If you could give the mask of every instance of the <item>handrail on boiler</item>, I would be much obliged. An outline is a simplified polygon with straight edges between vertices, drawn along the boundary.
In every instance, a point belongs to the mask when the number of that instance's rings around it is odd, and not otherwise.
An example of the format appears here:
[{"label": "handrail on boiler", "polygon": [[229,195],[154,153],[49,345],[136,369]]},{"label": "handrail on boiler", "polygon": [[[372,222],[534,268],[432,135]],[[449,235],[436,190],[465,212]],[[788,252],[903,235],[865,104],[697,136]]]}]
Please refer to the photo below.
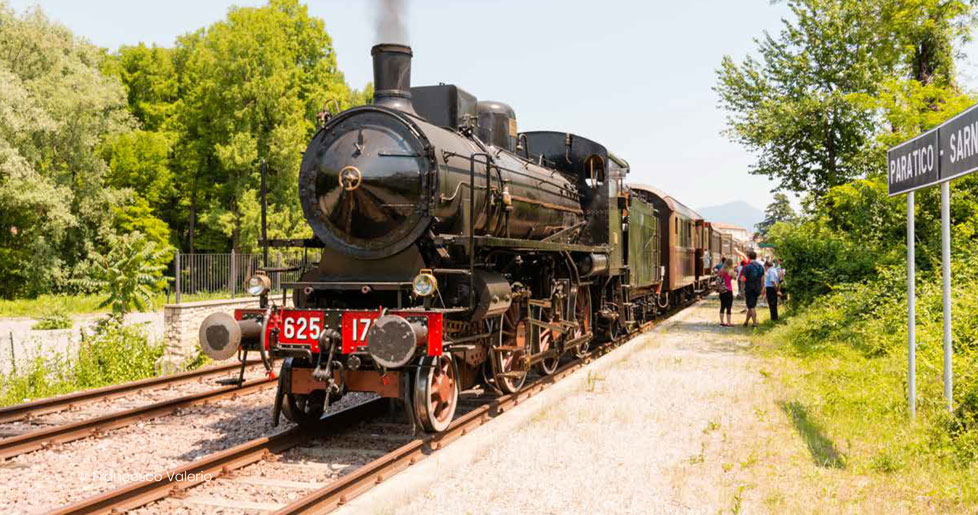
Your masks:
[{"label": "handrail on boiler", "polygon": [[[475,240],[474,236],[475,224],[475,166],[477,162],[486,164],[486,192],[487,216],[489,207],[489,189],[491,185],[491,168],[492,158],[490,154],[485,152],[473,153],[468,156],[450,151],[443,152],[445,158],[450,157],[457,157],[469,160],[470,164],[469,182],[468,233],[469,277],[470,286],[469,290],[469,310],[475,310],[475,276],[474,272],[475,266]],[[486,161],[478,161],[478,157],[484,157]]]}]

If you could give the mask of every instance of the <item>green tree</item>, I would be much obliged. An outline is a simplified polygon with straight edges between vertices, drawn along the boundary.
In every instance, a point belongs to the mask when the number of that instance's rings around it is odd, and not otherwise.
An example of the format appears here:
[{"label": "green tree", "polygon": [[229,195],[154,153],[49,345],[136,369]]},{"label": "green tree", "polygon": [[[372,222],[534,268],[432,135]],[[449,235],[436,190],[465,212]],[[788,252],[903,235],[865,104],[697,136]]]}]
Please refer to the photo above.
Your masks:
[{"label": "green tree", "polygon": [[[180,181],[189,186],[189,205],[192,219],[200,218],[208,222],[206,230],[219,231],[237,251],[246,247],[241,235],[250,190],[257,190],[259,159],[266,158],[270,171],[269,199],[272,212],[283,212],[286,220],[301,220],[301,210],[298,203],[297,176],[301,154],[315,129],[316,116],[324,106],[336,104],[344,108],[349,106],[351,93],[337,67],[330,37],[325,31],[323,21],[309,16],[306,7],[293,0],[272,0],[267,6],[255,8],[232,8],[224,20],[179,39],[175,62],[180,71],[181,97],[178,114],[181,131],[176,152],[184,176]],[[188,246],[193,247],[194,229],[191,224]]]},{"label": "green tree", "polygon": [[781,192],[776,192],[772,202],[765,210],[765,217],[763,221],[757,225],[758,232],[765,235],[770,228],[777,222],[791,222],[796,216],[789,199],[787,195]]},{"label": "green tree", "polygon": [[174,50],[153,45],[149,47],[141,43],[134,46],[121,46],[117,53],[105,60],[102,67],[104,73],[118,77],[125,88],[130,111],[140,123],[142,129],[149,131],[167,130],[175,112],[180,93],[178,71],[173,59]]},{"label": "green tree", "polygon": [[907,79],[916,81],[920,88],[934,83],[934,88],[918,92],[919,100],[931,110],[944,110],[944,102],[954,95],[952,42],[967,36],[974,9],[972,2],[952,0],[787,0],[793,19],[787,20],[777,37],[767,34],[758,40],[758,58],[750,57],[738,65],[729,57],[723,58],[715,88],[728,115],[728,135],[758,154],[750,173],[768,176],[779,181],[779,189],[823,197],[831,188],[882,169],[881,147],[875,144],[880,133],[893,132],[894,115],[898,117]]},{"label": "green tree", "polygon": [[0,4],[0,250],[0,296],[27,295],[70,289],[71,278],[81,263],[101,246],[113,230],[113,208],[124,203],[125,197],[105,185],[104,178],[108,168],[98,151],[103,141],[132,128],[124,92],[118,81],[103,75],[99,67],[105,56],[100,49],[75,37],[64,27],[51,22],[36,8],[17,16],[6,4]]},{"label": "green tree", "polygon": [[171,143],[166,133],[140,130],[115,135],[103,144],[103,154],[110,168],[105,182],[112,187],[133,189],[153,207],[162,206],[175,194],[175,189],[169,159],[171,148]]}]

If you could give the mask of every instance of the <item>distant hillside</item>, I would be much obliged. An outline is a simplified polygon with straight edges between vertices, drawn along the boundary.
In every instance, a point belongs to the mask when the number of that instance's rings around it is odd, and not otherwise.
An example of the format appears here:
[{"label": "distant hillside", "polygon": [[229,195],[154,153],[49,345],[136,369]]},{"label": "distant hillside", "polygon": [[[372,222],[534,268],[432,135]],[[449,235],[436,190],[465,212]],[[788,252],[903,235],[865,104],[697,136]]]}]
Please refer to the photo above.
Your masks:
[{"label": "distant hillside", "polygon": [[697,210],[706,220],[720,222],[737,225],[746,228],[752,232],[755,230],[754,226],[764,220],[764,216],[763,211],[743,201],[736,201],[715,206],[704,207]]}]

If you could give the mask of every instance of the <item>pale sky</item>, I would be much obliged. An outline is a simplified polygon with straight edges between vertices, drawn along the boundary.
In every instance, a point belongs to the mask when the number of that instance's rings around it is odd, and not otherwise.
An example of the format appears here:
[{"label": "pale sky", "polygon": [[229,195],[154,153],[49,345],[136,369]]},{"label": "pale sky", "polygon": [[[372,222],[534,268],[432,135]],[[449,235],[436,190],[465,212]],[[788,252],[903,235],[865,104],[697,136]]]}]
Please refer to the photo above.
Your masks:
[{"label": "pale sky", "polygon": [[[632,164],[631,181],[653,184],[691,206],[699,208],[741,199],[763,210],[770,201],[773,182],[746,173],[753,156],[721,134],[726,116],[716,106],[715,71],[725,53],[739,61],[755,47],[753,40],[765,30],[777,32],[787,11],[783,4],[762,0],[629,1],[619,0],[461,0],[449,1],[407,0],[406,26],[414,53],[412,85],[454,83],[483,100],[504,101],[515,108],[520,130],[566,130],[598,141]],[[141,41],[171,47],[176,37],[223,18],[229,5],[261,5],[260,0],[170,0],[163,2],[120,0],[7,0],[17,11],[37,3],[48,15],[94,43],[111,49]],[[323,18],[336,50],[339,66],[351,86],[361,88],[372,78],[370,48],[375,42],[373,0],[307,0],[311,15]],[[978,67],[971,56],[960,64],[964,82],[973,89],[978,82]],[[968,47],[969,54],[978,55],[973,44]]]}]

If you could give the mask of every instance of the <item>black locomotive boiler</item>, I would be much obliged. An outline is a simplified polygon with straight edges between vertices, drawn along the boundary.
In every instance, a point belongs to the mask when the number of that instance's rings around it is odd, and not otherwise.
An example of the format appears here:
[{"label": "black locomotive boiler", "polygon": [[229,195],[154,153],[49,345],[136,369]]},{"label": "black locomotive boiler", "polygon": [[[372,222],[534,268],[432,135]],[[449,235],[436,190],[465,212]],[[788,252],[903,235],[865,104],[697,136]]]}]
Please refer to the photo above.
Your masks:
[{"label": "black locomotive boiler", "polygon": [[298,187],[302,209],[315,237],[304,241],[262,241],[266,245],[298,245],[322,249],[318,263],[303,270],[300,280],[282,285],[292,291],[291,304],[275,304],[268,294],[268,277],[258,274],[248,285],[261,299],[261,308],[210,315],[199,328],[203,351],[219,360],[257,350],[267,362],[282,359],[274,414],[304,425],[317,422],[328,404],[350,391],[371,392],[404,402],[412,419],[427,431],[442,431],[452,421],[461,391],[480,382],[505,393],[519,390],[531,369],[546,375],[555,371],[562,356],[586,352],[593,342],[631,331],[660,313],[676,295],[669,292],[663,260],[674,240],[660,237],[664,227],[654,192],[626,187],[628,164],[594,141],[566,132],[519,132],[514,111],[504,103],[480,101],[455,85],[410,87],[411,48],[385,43],[372,48],[375,85],[375,104],[353,108],[332,117],[310,142],[302,160]]}]

